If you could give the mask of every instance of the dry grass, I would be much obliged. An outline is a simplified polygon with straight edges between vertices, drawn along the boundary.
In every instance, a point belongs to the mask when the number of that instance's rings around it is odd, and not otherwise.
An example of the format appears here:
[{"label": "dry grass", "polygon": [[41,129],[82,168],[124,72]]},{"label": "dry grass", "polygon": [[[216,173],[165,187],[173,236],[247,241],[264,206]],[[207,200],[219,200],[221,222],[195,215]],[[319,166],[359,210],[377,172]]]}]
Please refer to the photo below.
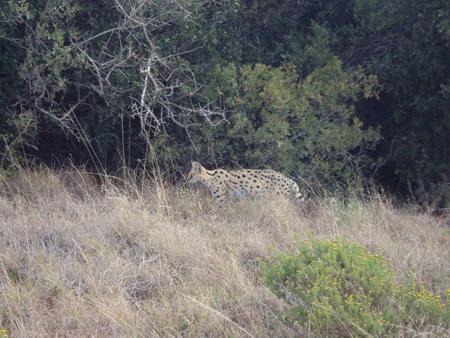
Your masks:
[{"label": "dry grass", "polygon": [[179,189],[161,189],[154,185],[138,192],[122,192],[111,184],[98,190],[88,176],[78,174],[43,172],[25,173],[13,181],[4,182],[0,196],[0,327],[6,328],[12,337],[85,336],[107,337],[170,336],[296,336],[307,333],[307,328],[288,327],[278,315],[286,305],[261,284],[257,259],[268,257],[275,250],[294,249],[298,239],[343,237],[380,252],[391,259],[400,279],[405,278],[407,269],[413,268],[417,279],[426,283],[436,292],[443,293],[448,286],[450,262],[449,255],[450,240],[449,231],[430,216],[396,209],[385,198],[374,196],[365,201],[354,199],[345,204],[337,199],[320,200],[306,210],[285,201],[248,200],[219,207],[200,193]]}]

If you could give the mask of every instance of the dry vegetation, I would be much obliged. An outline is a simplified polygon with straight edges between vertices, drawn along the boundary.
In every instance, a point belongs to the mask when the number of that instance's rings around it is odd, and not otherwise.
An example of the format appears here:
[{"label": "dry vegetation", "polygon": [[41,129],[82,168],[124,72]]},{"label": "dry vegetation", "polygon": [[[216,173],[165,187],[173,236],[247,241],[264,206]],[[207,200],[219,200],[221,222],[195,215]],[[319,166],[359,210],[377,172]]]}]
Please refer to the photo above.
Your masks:
[{"label": "dry vegetation", "polygon": [[449,256],[450,238],[447,227],[431,216],[394,208],[386,199],[376,195],[365,200],[354,199],[345,204],[333,198],[319,200],[306,210],[286,201],[274,200],[248,200],[219,207],[201,193],[182,189],[163,189],[157,185],[146,185],[144,189],[120,189],[109,183],[98,189],[90,178],[79,173],[56,173],[42,171],[22,174],[19,178],[3,182],[0,199],[0,326],[7,329],[11,337],[86,336],[108,337],[117,336],[137,337],[142,336],[296,336],[307,333],[307,328],[292,327],[285,323],[279,314],[286,305],[272,294],[261,282],[258,261],[267,257],[277,250],[294,249],[298,239],[343,237],[381,253],[391,260],[399,279],[405,279],[408,269],[413,268],[416,277],[436,293],[443,294],[448,287],[450,262]]}]

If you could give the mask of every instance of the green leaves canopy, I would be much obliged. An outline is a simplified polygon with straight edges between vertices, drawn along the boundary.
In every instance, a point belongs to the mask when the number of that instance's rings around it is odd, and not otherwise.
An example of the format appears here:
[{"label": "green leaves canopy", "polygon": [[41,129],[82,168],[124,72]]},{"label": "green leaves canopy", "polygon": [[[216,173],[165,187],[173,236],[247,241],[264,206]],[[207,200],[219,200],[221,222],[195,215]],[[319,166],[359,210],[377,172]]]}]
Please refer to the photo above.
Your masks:
[{"label": "green leaves canopy", "polygon": [[299,79],[296,67],[292,65],[274,68],[260,64],[243,66],[238,69],[235,65],[214,68],[210,76],[213,81],[209,89],[209,95],[215,95],[217,100],[223,99],[230,111],[228,119],[229,123],[206,133],[210,139],[205,148],[210,150],[205,159],[224,163],[231,161],[250,167],[274,167],[295,176],[300,176],[309,180],[317,180],[329,183],[339,181],[347,183],[354,177],[355,170],[368,162],[360,156],[360,151],[372,145],[377,139],[377,133],[374,129],[363,130],[361,122],[355,114],[354,104],[359,98],[373,96],[376,77],[364,75],[361,69],[350,72],[343,71],[341,62],[336,58],[332,58],[329,63],[315,70],[303,79]]}]

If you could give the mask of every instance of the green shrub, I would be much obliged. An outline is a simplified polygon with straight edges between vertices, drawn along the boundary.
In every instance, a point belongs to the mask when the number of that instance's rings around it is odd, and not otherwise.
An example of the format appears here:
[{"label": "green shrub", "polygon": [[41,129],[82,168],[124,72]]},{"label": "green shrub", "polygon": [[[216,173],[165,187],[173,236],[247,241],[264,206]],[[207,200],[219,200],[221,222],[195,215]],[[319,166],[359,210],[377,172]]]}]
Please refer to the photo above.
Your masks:
[{"label": "green shrub", "polygon": [[1,327],[0,328],[0,338],[8,338],[7,330]]},{"label": "green shrub", "polygon": [[438,296],[413,283],[406,285],[396,283],[393,270],[381,254],[373,254],[363,247],[338,240],[321,241],[303,242],[299,245],[297,254],[285,253],[278,254],[272,262],[263,264],[265,282],[276,295],[284,299],[292,305],[286,320],[309,328],[316,334],[327,336],[365,336],[369,335],[382,336],[393,334],[405,329],[419,330],[430,325],[441,326],[448,322],[449,302],[445,305]]},{"label": "green shrub", "polygon": [[315,69],[304,77],[299,77],[297,66],[286,64],[281,67],[273,67],[263,64],[237,66],[233,64],[223,67],[215,67],[209,76],[211,84],[203,93],[213,101],[223,101],[228,111],[228,124],[223,124],[213,129],[203,127],[192,136],[196,143],[204,147],[202,153],[209,155],[204,162],[208,165],[234,163],[255,168],[270,168],[279,170],[296,178],[301,177],[309,182],[320,182],[332,190],[338,186],[353,183],[363,169],[370,168],[375,163],[366,156],[378,140],[378,132],[372,128],[366,128],[356,115],[355,106],[358,99],[362,97],[368,98],[376,95],[376,77],[366,75],[361,69],[346,70],[338,58],[333,57],[322,66]]}]

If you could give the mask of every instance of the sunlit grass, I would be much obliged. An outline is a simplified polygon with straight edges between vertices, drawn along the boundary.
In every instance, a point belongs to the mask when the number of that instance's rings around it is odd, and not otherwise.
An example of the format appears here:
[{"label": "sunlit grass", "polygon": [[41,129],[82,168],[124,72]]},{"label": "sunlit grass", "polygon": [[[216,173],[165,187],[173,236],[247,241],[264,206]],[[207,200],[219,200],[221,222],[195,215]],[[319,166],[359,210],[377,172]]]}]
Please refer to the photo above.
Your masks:
[{"label": "sunlit grass", "polygon": [[345,238],[389,259],[395,271],[397,280],[406,282],[408,271],[413,270],[413,277],[436,295],[446,295],[448,284],[450,235],[432,216],[394,208],[386,198],[375,194],[366,200],[354,199],[346,203],[336,198],[317,199],[306,207],[283,200],[246,200],[221,206],[214,204],[208,195],[181,187],[173,188],[149,183],[128,185],[96,184],[87,174],[62,172],[57,173],[46,171],[23,173],[19,178],[3,180],[0,196],[0,325],[12,337],[51,336],[238,336],[296,336],[308,333],[308,327],[293,326],[285,322],[281,315],[288,305],[277,297],[263,284],[259,262],[271,256],[278,250],[294,250],[299,240]]}]

